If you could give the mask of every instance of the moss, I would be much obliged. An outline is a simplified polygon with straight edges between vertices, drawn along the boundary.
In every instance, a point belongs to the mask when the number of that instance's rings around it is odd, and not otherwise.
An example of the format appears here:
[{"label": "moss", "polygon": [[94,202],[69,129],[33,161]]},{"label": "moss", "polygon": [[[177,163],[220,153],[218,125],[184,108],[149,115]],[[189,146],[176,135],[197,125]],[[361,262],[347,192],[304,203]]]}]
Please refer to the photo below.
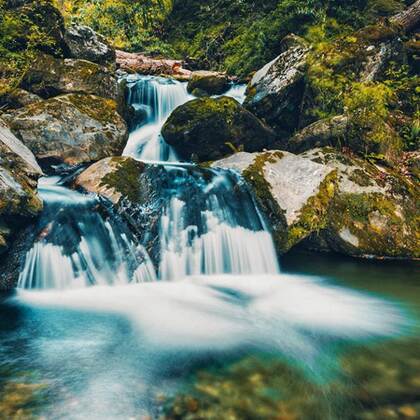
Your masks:
[{"label": "moss", "polygon": [[352,255],[358,255],[369,254],[378,256],[401,257],[420,257],[420,236],[419,232],[420,222],[415,202],[399,202],[391,196],[379,193],[365,193],[359,194],[345,193],[336,196],[329,211],[329,218],[331,225],[328,229],[332,229],[339,234],[342,230],[347,229],[358,239],[358,248],[341,244],[345,251]]},{"label": "moss", "polygon": [[60,98],[61,100],[69,102],[76,107],[79,111],[104,124],[116,123],[116,120],[120,118],[117,113],[117,105],[115,101],[111,99],[105,99],[91,95],[79,94],[71,94]]},{"label": "moss", "polygon": [[366,173],[361,169],[354,169],[349,176],[349,179],[353,182],[360,186],[365,187],[371,186],[375,183],[370,179],[368,174]]},{"label": "moss", "polygon": [[301,210],[297,222],[292,225],[289,229],[286,247],[287,250],[312,233],[320,231],[326,227],[328,222],[328,211],[330,202],[334,196],[336,191],[338,182],[337,171],[332,171],[320,184],[318,193],[314,196],[309,198],[307,202]]},{"label": "moss", "polygon": [[103,177],[100,185],[114,189],[132,202],[139,202],[141,195],[141,184],[138,179],[146,167],[143,163],[130,158],[120,157],[114,157],[111,161],[112,164],[117,166],[117,169]]},{"label": "moss", "polygon": [[261,153],[256,156],[253,163],[243,171],[242,175],[246,181],[252,185],[259,204],[270,221],[275,239],[280,252],[284,252],[286,247],[287,239],[287,224],[284,212],[273,198],[270,185],[266,180],[264,174],[264,169],[267,162],[273,163],[276,161],[281,159],[284,155],[282,152],[277,151],[271,152]]}]

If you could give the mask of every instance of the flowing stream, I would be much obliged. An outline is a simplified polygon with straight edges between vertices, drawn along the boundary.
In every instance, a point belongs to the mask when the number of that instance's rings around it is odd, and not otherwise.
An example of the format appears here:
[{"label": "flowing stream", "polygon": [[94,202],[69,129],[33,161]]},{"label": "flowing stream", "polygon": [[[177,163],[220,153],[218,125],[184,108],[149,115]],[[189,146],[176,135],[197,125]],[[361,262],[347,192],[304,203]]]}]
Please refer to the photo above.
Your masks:
[{"label": "flowing stream", "polygon": [[[300,272],[299,267],[312,257],[302,256],[300,263],[287,273],[281,270],[269,229],[245,183],[235,172],[199,168],[189,163],[178,162],[176,155],[160,135],[161,128],[173,109],[193,98],[187,93],[185,83],[149,76],[129,76],[129,100],[137,113],[124,154],[160,168],[163,174],[156,205],[162,206],[157,232],[158,261],[153,261],[145,246],[106,202],[94,195],[75,191],[66,187],[65,176],[41,179],[39,190],[45,204],[34,244],[27,254],[16,294],[0,302],[0,372],[4,377],[0,382],[0,411],[16,404],[8,392],[23,398],[25,414],[47,418],[102,419],[157,418],[164,415],[173,395],[195,388],[194,372],[213,366],[232,376],[228,386],[241,388],[247,382],[222,366],[249,357],[269,356],[295,370],[325,396],[325,386],[343,375],[339,360],[345,349],[412,334],[417,327],[416,316],[405,302],[337,285],[330,278],[340,279],[340,272],[328,277],[320,273],[316,276]],[[335,387],[322,413],[297,418],[354,418],[335,409],[337,391]],[[242,102],[244,86],[234,86],[227,94]],[[267,414],[251,414],[243,418],[274,418]],[[274,395],[266,390],[265,400],[251,405],[265,404]],[[260,375],[256,363],[250,376]],[[253,392],[259,387],[255,385],[242,393]],[[274,371],[270,373],[274,379],[283,373]],[[216,397],[211,404],[223,403]],[[207,418],[221,418],[219,413]]]}]

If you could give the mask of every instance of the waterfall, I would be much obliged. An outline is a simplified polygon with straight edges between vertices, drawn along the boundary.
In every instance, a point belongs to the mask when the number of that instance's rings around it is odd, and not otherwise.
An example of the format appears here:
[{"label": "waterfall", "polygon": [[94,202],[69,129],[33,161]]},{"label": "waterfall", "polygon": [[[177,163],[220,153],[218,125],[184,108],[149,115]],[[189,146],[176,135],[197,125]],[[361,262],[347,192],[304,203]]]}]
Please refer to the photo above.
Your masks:
[{"label": "waterfall", "polygon": [[147,76],[131,76],[127,78],[128,94],[128,103],[134,108],[136,116],[135,127],[130,136],[123,155],[130,156],[143,161],[176,161],[176,155],[170,146],[165,142],[160,134],[161,129],[172,111],[177,107],[194,98],[187,93],[187,83],[183,83],[175,80],[159,77]]},{"label": "waterfall", "polygon": [[19,278],[18,287],[40,289],[85,287],[91,285],[113,285],[156,280],[153,266],[147,254],[140,245],[136,245],[126,230],[114,220],[102,216],[97,208],[99,204],[96,197],[84,195],[61,186],[58,177],[41,179],[39,187],[39,192],[44,202],[45,209],[38,226],[38,238],[27,254],[24,267]]},{"label": "waterfall", "polygon": [[264,227],[264,222],[256,207],[248,188],[237,174],[229,171],[212,170],[198,171],[179,166],[175,166],[170,169],[176,187],[169,190],[169,199],[161,218],[160,231],[161,248],[159,272],[160,278],[164,280],[173,280],[182,279],[187,276],[203,274],[210,275],[227,273],[232,274],[276,274],[279,269],[273,242],[270,234]]},{"label": "waterfall", "polygon": [[[59,177],[44,178],[39,185],[39,192],[45,203],[45,209],[38,227],[38,238],[27,254],[24,268],[20,274],[19,288],[70,288],[94,285],[112,285],[161,280],[180,280],[191,275],[238,274],[274,274],[280,272],[273,241],[257,208],[251,193],[239,175],[231,171],[201,168],[192,164],[177,162],[175,154],[160,135],[161,128],[173,109],[193,98],[187,92],[186,83],[158,77],[146,76],[129,76],[127,80],[129,91],[127,100],[135,109],[134,128],[123,154],[157,165],[163,170],[153,176],[153,183],[157,192],[157,201],[152,207],[161,208],[158,235],[158,256],[154,256],[154,265],[145,248],[149,243],[138,244],[139,231],[137,236],[113,215],[105,214],[102,202],[95,195],[87,195],[65,188]],[[233,86],[226,94],[243,102],[245,86]]]}]

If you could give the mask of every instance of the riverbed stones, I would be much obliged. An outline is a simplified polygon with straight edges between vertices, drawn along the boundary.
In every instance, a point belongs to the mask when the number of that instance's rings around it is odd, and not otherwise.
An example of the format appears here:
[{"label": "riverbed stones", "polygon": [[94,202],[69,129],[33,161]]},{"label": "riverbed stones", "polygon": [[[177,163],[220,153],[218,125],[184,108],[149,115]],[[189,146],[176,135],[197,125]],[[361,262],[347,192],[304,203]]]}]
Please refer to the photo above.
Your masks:
[{"label": "riverbed stones", "polygon": [[196,71],[191,74],[191,77],[188,83],[187,88],[188,92],[193,94],[200,93],[195,96],[202,96],[206,95],[210,96],[215,95],[219,95],[223,94],[228,91],[230,87],[230,83],[229,79],[226,74],[217,72],[207,71]]},{"label": "riverbed stones", "polygon": [[309,47],[304,40],[292,34],[283,39],[280,46],[281,54],[262,68],[256,72],[248,87],[244,106],[260,118],[265,120],[269,125],[277,130],[279,136],[286,135],[290,135],[298,126],[301,105],[304,93],[305,81],[305,74],[307,66],[307,59],[309,51]]},{"label": "riverbed stones", "polygon": [[64,163],[72,165],[96,161],[108,156],[121,154],[128,137],[127,126],[116,110],[117,106],[115,101],[91,95],[71,94],[53,98],[27,106],[4,115],[13,132],[35,155],[40,162],[46,165]]},{"label": "riverbed stones", "polygon": [[394,170],[375,165],[354,156],[341,153],[331,148],[323,148],[309,151],[299,155],[277,151],[255,154],[239,153],[229,158],[213,163],[218,167],[229,168],[239,171],[251,185],[264,212],[271,223],[276,243],[280,252],[285,252],[297,244],[312,250],[321,251],[332,251],[357,257],[394,258],[420,258],[420,224],[419,209],[420,195],[418,186],[414,180]]},{"label": "riverbed stones", "polygon": [[262,121],[241,106],[236,100],[226,97],[218,98],[200,98],[189,102],[175,109],[163,127],[162,133],[167,143],[174,147],[180,157],[187,160],[192,158],[201,162],[219,159],[238,150],[253,152],[262,150],[274,141],[274,133]]}]

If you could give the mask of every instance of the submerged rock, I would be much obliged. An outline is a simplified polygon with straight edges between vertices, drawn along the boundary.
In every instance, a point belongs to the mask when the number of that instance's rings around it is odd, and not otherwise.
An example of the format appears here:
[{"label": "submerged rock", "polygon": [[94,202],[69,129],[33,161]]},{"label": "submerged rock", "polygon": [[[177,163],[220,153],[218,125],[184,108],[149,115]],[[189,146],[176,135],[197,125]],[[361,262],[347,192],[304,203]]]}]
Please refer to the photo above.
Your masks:
[{"label": "submerged rock", "polygon": [[187,159],[194,157],[200,161],[207,161],[217,159],[226,156],[239,149],[251,152],[262,150],[273,142],[274,134],[266,125],[251,113],[242,107],[236,100],[226,97],[214,98],[202,98],[191,101],[177,108],[171,115],[163,128],[162,133],[167,143],[173,146],[182,158]]},{"label": "submerged rock", "polygon": [[36,103],[4,115],[12,130],[43,164],[67,163],[71,165],[95,161],[105,157],[120,154],[125,146],[128,136],[126,124],[117,112],[115,101],[91,95],[71,94],[57,97]]},{"label": "submerged rock", "polygon": [[[15,137],[5,123],[0,120],[0,290],[13,287],[14,277],[13,266],[16,262],[17,255],[8,255],[4,260],[1,256],[9,250],[18,235],[42,210],[42,202],[36,191],[38,178],[42,175],[42,171],[30,150]],[[9,265],[9,269],[6,269],[5,265]]]},{"label": "submerged rock", "polygon": [[216,72],[206,71],[196,71],[192,73],[192,74],[190,79],[188,83],[187,89],[189,93],[196,94],[193,92],[200,93],[195,96],[200,96],[207,95],[209,96],[214,95],[219,95],[223,94],[229,90],[230,86],[230,82],[226,74]]},{"label": "submerged rock", "polygon": [[282,40],[281,47],[282,53],[272,61],[256,72],[248,87],[244,106],[260,118],[264,119],[268,124],[279,131],[279,134],[290,135],[298,126],[299,118],[304,91],[305,82],[304,81],[309,49],[304,40],[294,35],[289,35]]},{"label": "submerged rock", "polygon": [[420,200],[419,188],[409,178],[389,169],[377,166],[358,158],[345,155],[330,148],[324,148],[310,151],[300,155],[275,151],[257,154],[239,153],[229,158],[216,162],[215,166],[234,169],[240,172],[253,188],[262,208],[272,225],[275,240],[279,250],[285,252],[299,243],[309,249],[320,251],[333,251],[353,256],[361,256],[405,258],[420,258],[419,215],[418,204]]},{"label": "submerged rock", "polygon": [[36,59],[29,70],[26,73],[21,83],[21,87],[44,98],[48,98],[67,93],[86,93],[94,95],[117,100],[119,93],[117,81],[116,77],[104,67],[94,63],[85,60],[69,59],[58,59],[46,54],[40,54]]},{"label": "submerged rock", "polygon": [[116,58],[116,53],[114,48],[110,46],[105,37],[95,32],[90,27],[74,24],[69,27],[65,30],[64,38],[70,54],[71,58],[82,59],[104,65],[115,64]]}]

